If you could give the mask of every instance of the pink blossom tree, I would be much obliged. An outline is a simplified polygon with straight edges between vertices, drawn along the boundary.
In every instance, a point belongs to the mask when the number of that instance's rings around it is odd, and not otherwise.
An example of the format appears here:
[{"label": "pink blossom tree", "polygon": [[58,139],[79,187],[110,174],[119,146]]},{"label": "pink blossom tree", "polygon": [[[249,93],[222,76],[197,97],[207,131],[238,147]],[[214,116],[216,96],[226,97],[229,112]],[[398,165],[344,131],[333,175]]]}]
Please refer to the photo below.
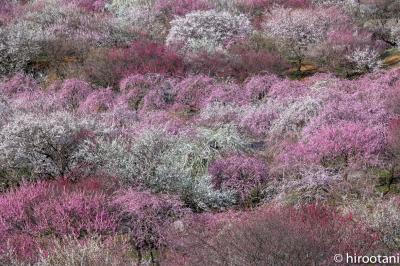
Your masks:
[{"label": "pink blossom tree", "polygon": [[39,250],[43,244],[43,238],[72,236],[83,238],[89,234],[108,234],[115,231],[117,219],[107,209],[106,197],[102,194],[79,191],[71,191],[66,187],[51,183],[38,182],[37,184],[25,185],[17,189],[12,190],[0,196],[0,237],[1,241],[0,248],[0,254],[3,255],[13,249],[16,254],[19,258],[28,262],[33,262],[38,258]]},{"label": "pink blossom tree", "polygon": [[295,62],[295,65],[298,71],[300,71],[301,66],[308,55],[310,51],[314,49],[316,45],[323,42],[327,37],[328,33],[335,28],[339,28],[343,25],[350,23],[350,19],[334,8],[323,9],[321,8],[299,9],[279,7],[275,7],[267,14],[267,19],[262,26],[263,32],[269,37],[277,39],[278,45],[282,51],[284,53]]},{"label": "pink blossom tree", "polygon": [[173,221],[180,218],[185,212],[182,203],[178,200],[172,197],[165,195],[156,195],[146,191],[141,191],[132,189],[118,191],[112,203],[119,213],[121,230],[126,231],[132,239],[132,243],[138,253],[139,264],[142,259],[143,252],[147,250],[150,252],[152,263],[156,260],[153,252],[159,250],[165,246],[166,242],[166,231]]},{"label": "pink blossom tree", "polygon": [[263,160],[255,157],[243,155],[232,155],[217,160],[212,163],[209,168],[209,172],[213,178],[213,184],[217,189],[221,189],[221,188],[235,191],[240,204],[251,204],[260,200],[259,195],[262,186],[268,179],[268,170]]}]

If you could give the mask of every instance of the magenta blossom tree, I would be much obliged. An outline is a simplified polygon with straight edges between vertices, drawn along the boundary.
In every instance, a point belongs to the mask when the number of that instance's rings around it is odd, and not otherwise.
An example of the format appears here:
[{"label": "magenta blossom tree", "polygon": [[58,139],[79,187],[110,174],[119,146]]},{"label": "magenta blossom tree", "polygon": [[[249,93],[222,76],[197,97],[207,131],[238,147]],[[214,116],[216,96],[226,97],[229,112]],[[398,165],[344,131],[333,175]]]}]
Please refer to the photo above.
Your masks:
[{"label": "magenta blossom tree", "polygon": [[257,193],[261,188],[264,182],[268,181],[268,170],[263,160],[252,156],[240,155],[232,155],[217,160],[212,163],[209,168],[209,172],[213,178],[212,180],[214,185],[217,189],[226,189],[235,191],[239,200],[239,203],[244,204],[250,200],[250,204],[252,200],[257,201],[257,198],[251,198],[251,196],[258,197]]},{"label": "magenta blossom tree", "polygon": [[122,190],[117,192],[112,202],[113,205],[119,215],[120,229],[124,231],[130,235],[133,244],[138,253],[139,264],[142,259],[142,255],[144,251],[149,250],[151,257],[153,263],[154,261],[154,251],[159,250],[166,244],[166,229],[170,226],[172,222],[181,217],[185,212],[182,203],[175,198],[167,195],[156,195],[146,191],[141,191],[134,189]]}]

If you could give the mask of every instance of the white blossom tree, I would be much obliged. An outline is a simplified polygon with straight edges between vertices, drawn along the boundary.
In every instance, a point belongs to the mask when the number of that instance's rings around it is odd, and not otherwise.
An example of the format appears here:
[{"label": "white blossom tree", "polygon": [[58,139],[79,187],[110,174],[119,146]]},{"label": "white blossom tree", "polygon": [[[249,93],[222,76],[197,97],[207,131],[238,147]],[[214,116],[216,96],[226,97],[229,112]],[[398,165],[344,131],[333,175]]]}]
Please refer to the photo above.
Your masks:
[{"label": "white blossom tree", "polygon": [[226,12],[217,12],[213,10],[208,11],[196,11],[188,14],[184,17],[175,18],[171,23],[171,29],[167,37],[166,43],[171,46],[171,45],[180,47],[182,52],[191,52],[204,51],[213,52],[219,50],[223,50],[236,40],[246,37],[252,32],[252,27],[248,18],[243,15],[236,15]]},{"label": "white blossom tree", "polygon": [[66,112],[59,112],[47,116],[43,116],[39,114],[30,114],[22,113],[15,115],[13,119],[0,130],[0,162],[9,174],[22,175],[33,178],[40,177],[48,178],[66,175],[73,167],[77,165],[81,159],[78,155],[81,148],[85,142],[90,141],[94,134],[99,133],[99,127],[94,120],[79,119]]},{"label": "white blossom tree", "polygon": [[310,51],[317,45],[325,40],[329,31],[333,28],[343,24],[348,23],[344,17],[337,17],[335,13],[333,13],[336,9],[298,9],[279,7],[275,7],[267,15],[267,20],[263,23],[262,28],[265,35],[276,40],[277,45],[283,53],[286,53],[289,58],[296,62],[297,70],[299,71],[304,60]]}]

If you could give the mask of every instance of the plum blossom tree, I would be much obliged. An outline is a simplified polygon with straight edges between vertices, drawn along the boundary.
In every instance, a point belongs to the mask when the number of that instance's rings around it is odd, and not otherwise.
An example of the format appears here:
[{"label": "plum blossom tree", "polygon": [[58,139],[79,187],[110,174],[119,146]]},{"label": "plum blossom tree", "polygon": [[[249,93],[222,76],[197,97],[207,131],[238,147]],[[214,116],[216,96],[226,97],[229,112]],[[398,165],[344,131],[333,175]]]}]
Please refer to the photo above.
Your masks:
[{"label": "plum blossom tree", "polygon": [[250,108],[245,108],[245,110],[240,118],[239,124],[239,128],[245,132],[245,133],[254,138],[265,138],[268,134],[273,122],[278,116],[278,114],[275,109],[271,105],[263,104],[255,107],[251,106]]},{"label": "plum blossom tree", "polygon": [[267,19],[262,26],[263,32],[268,36],[277,40],[281,50],[289,56],[295,63],[298,71],[301,67],[301,66],[311,49],[325,40],[329,31],[335,28],[338,28],[347,23],[350,23],[349,18],[343,15],[340,15],[340,11],[333,8],[327,9],[318,8],[312,9],[295,9],[291,8],[275,7],[267,15]]},{"label": "plum blossom tree", "polygon": [[237,108],[234,104],[226,104],[218,102],[214,102],[209,104],[204,108],[201,111],[199,115],[200,117],[200,124],[210,125],[214,126],[222,123],[223,124],[230,123],[237,120],[239,116],[242,111],[241,108]]},{"label": "plum blossom tree", "polygon": [[264,182],[266,182],[268,178],[268,171],[264,162],[260,159],[255,157],[243,155],[234,155],[218,159],[212,163],[209,168],[209,172],[213,178],[213,183],[216,188],[223,188],[233,190],[238,198],[240,204],[257,203],[260,199],[258,195]]},{"label": "plum blossom tree", "polygon": [[46,236],[60,238],[67,236],[78,238],[79,237],[83,238],[90,234],[106,234],[116,231],[117,217],[113,216],[108,210],[106,199],[105,195],[81,191],[72,191],[65,186],[61,186],[56,183],[50,183],[40,182],[36,184],[24,185],[17,189],[14,189],[0,196],[0,237],[1,241],[0,248],[0,254],[2,255],[10,249],[14,249],[18,256],[32,263],[36,260],[39,254],[39,249],[43,246],[39,239]]},{"label": "plum blossom tree", "polygon": [[92,87],[88,83],[81,80],[74,79],[64,80],[64,82],[58,86],[55,83],[52,89],[56,90],[55,94],[55,104],[63,109],[68,111],[72,111],[77,110],[80,104],[85,101],[86,97],[92,92]]},{"label": "plum blossom tree", "polygon": [[306,97],[298,100],[291,104],[281,113],[277,119],[273,121],[270,131],[270,137],[276,138],[277,137],[281,137],[287,134],[297,135],[301,133],[303,127],[314,117],[318,115],[318,112],[321,107],[321,103],[316,99],[310,97]]},{"label": "plum blossom tree", "polygon": [[245,37],[249,35],[252,31],[251,22],[243,15],[235,15],[227,12],[205,11],[197,11],[188,14],[184,17],[174,19],[171,23],[171,29],[166,40],[167,45],[172,46],[178,46],[182,52],[194,52],[203,51],[214,52],[219,50],[223,50],[228,47],[230,43]]},{"label": "plum blossom tree", "polygon": [[205,101],[209,95],[211,86],[217,82],[213,79],[203,75],[189,77],[183,80],[176,85],[174,89],[176,94],[175,101],[173,108],[174,110],[182,112],[190,113],[197,112],[202,106]]},{"label": "plum blossom tree", "polygon": [[99,12],[104,11],[105,7],[106,1],[102,0],[74,0],[73,3],[79,7],[87,11],[95,12]]},{"label": "plum blossom tree", "polygon": [[120,81],[120,89],[123,93],[118,98],[118,102],[127,106],[127,108],[136,111],[140,111],[144,112],[154,110],[163,109],[167,109],[169,105],[173,103],[174,97],[173,88],[175,83],[173,79],[169,79],[161,75],[155,74],[151,74],[145,75],[138,74],[134,75],[131,75]]},{"label": "plum blossom tree", "polygon": [[115,63],[114,70],[116,75],[123,77],[127,75],[134,74],[158,73],[168,75],[179,75],[184,71],[181,57],[164,45],[158,43],[145,40],[139,40],[131,43],[130,47],[123,49],[113,49],[108,53],[110,63]]},{"label": "plum blossom tree", "polygon": [[0,125],[0,129],[5,125],[6,125],[10,117],[12,116],[13,112],[13,111],[6,99],[0,97],[0,118],[1,120]]},{"label": "plum blossom tree", "polygon": [[123,14],[128,10],[131,8],[137,8],[142,7],[148,9],[148,10],[152,8],[155,2],[155,0],[135,0],[131,1],[127,0],[111,0],[106,6],[107,9],[114,12],[118,14]]},{"label": "plum blossom tree", "polygon": [[233,151],[240,148],[243,144],[243,140],[238,136],[234,129],[227,127],[215,130],[204,130],[196,142],[190,141],[187,136],[183,136],[176,141],[168,150],[161,155],[161,163],[156,167],[155,178],[149,180],[150,186],[157,191],[166,191],[179,193],[183,201],[193,209],[199,211],[203,210],[223,208],[231,205],[234,201],[231,191],[222,189],[214,189],[211,178],[207,173],[208,166],[217,155],[223,152]]},{"label": "plum blossom tree", "polygon": [[381,67],[381,61],[379,60],[380,54],[374,49],[367,47],[363,48],[365,49],[357,49],[347,56],[348,60],[355,65],[355,69],[361,73],[373,71]]},{"label": "plum blossom tree", "polygon": [[400,221],[397,215],[399,208],[399,198],[396,196],[386,200],[370,200],[367,202],[355,201],[348,209],[354,213],[359,215],[359,219],[365,220],[367,224],[371,226],[375,230],[380,233],[379,236],[382,243],[390,250],[395,250],[399,247],[400,243],[399,241],[400,233],[398,229],[398,225]]},{"label": "plum blossom tree", "polygon": [[244,89],[249,100],[253,101],[251,102],[256,102],[264,100],[267,97],[269,90],[273,84],[278,83],[280,80],[277,76],[273,75],[257,75],[259,76],[254,76],[248,79],[244,85]]},{"label": "plum blossom tree", "polygon": [[21,21],[0,28],[0,76],[25,70],[29,62],[41,53],[41,47],[39,43],[43,38],[42,30],[39,25],[26,21],[21,20]]},{"label": "plum blossom tree", "polygon": [[101,89],[94,91],[87,96],[86,100],[82,102],[79,106],[79,111],[85,113],[89,113],[104,112],[112,109],[113,105],[114,105],[115,99],[116,96],[114,91],[110,88],[104,88],[106,89]]},{"label": "plum blossom tree", "polygon": [[328,34],[327,39],[312,51],[311,55],[314,61],[322,67],[333,71],[342,76],[351,77],[360,74],[373,71],[377,69],[381,66],[380,56],[386,46],[383,42],[375,39],[372,33],[350,24],[346,27],[331,30]]},{"label": "plum blossom tree", "polygon": [[155,262],[154,252],[163,248],[166,244],[166,233],[168,228],[172,222],[182,217],[187,212],[184,208],[182,203],[178,199],[165,195],[156,195],[146,191],[140,191],[132,189],[117,191],[115,196],[111,202],[119,216],[121,230],[127,232],[131,238],[133,246],[138,253],[138,259],[140,264],[145,250],[150,251],[152,263]]},{"label": "plum blossom tree", "polygon": [[173,136],[161,128],[154,128],[145,130],[138,135],[133,143],[120,138],[109,141],[100,139],[96,153],[89,152],[85,157],[89,163],[99,165],[106,173],[119,176],[121,184],[133,186],[142,185],[158,193],[173,193],[178,195],[186,205],[196,210],[217,209],[227,207],[233,203],[234,199],[230,191],[214,189],[211,178],[208,174],[208,165],[220,154],[244,149],[247,142],[241,137],[233,126],[224,126],[214,129],[204,129],[189,133],[182,133],[177,136]]},{"label": "plum blossom tree", "polygon": [[23,74],[24,73],[18,73],[16,74],[3,80],[0,84],[0,92],[4,95],[10,97],[18,95],[19,93],[32,92],[40,89],[37,83],[31,76]]},{"label": "plum blossom tree", "polygon": [[14,174],[18,176],[27,177],[54,177],[66,175],[72,169],[79,164],[78,152],[83,143],[92,139],[99,128],[95,121],[81,120],[65,112],[58,112],[46,117],[34,114],[20,114],[16,116],[6,125],[0,130],[1,147],[0,160],[10,175]]},{"label": "plum blossom tree", "polygon": [[328,167],[341,168],[354,165],[359,167],[380,165],[385,147],[386,143],[386,139],[385,128],[381,126],[369,127],[361,123],[349,122],[339,122],[339,123],[325,126],[321,128],[308,138],[293,147],[293,153],[286,149],[286,155],[282,155],[287,159],[301,162],[310,162],[323,165]]}]

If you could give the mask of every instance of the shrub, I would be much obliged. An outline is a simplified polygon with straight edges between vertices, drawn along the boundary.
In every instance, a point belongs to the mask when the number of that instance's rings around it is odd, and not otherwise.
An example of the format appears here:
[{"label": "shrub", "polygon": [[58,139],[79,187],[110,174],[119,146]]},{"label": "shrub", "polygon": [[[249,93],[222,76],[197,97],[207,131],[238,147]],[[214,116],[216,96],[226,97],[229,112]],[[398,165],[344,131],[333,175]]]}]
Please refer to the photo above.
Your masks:
[{"label": "shrub", "polygon": [[174,19],[171,23],[171,28],[166,41],[167,45],[172,46],[176,45],[181,46],[180,50],[184,52],[206,51],[211,52],[225,49],[231,43],[250,34],[252,30],[249,20],[243,15],[233,15],[227,12],[205,11],[197,11],[188,14],[184,17]]}]

